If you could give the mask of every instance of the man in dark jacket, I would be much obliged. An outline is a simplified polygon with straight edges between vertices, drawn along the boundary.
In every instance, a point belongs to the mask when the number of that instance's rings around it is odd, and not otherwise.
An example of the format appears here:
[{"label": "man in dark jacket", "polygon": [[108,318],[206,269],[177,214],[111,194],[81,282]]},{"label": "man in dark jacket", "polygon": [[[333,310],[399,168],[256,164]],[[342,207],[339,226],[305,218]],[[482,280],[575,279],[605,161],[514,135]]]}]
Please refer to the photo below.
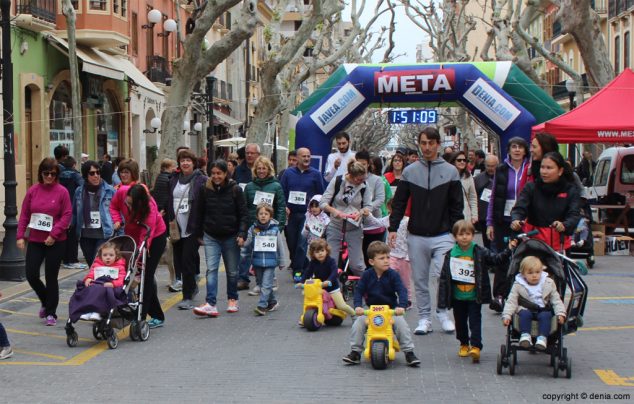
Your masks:
[{"label": "man in dark jacket", "polygon": [[479,174],[474,179],[478,200],[478,214],[479,220],[476,224],[476,228],[483,236],[483,244],[487,249],[491,249],[491,242],[486,235],[486,221],[487,211],[494,179],[495,171],[499,161],[497,156],[490,154],[485,158],[484,165],[485,170]]},{"label": "man in dark jacket", "polygon": [[581,181],[584,186],[588,186],[592,185],[592,181],[594,173],[597,163],[593,159],[591,151],[583,151],[583,158],[579,165],[575,169]]},{"label": "man in dark jacket", "polygon": [[252,143],[246,145],[245,150],[245,160],[236,167],[233,178],[243,189],[248,183],[252,181],[252,169],[256,159],[260,156],[260,149],[259,145]]},{"label": "man in dark jacket", "polygon": [[111,162],[111,156],[107,153],[103,155],[103,160],[101,164],[101,177],[104,181],[110,185],[112,185],[112,178],[114,170],[113,171],[113,166]]},{"label": "man in dark jacket", "polygon": [[[61,161],[61,166],[64,170],[59,173],[59,183],[67,189],[72,201],[74,198],[75,192],[84,182],[83,178],[76,168],[76,161],[72,156],[66,155]],[[78,262],[78,241],[75,227],[71,225],[67,232],[66,251],[63,260],[62,267],[66,269],[86,269],[88,265]]]},{"label": "man in dark jacket", "polygon": [[[408,228],[409,233],[408,242],[409,255],[412,268],[412,276],[414,280],[419,319],[415,334],[423,335],[432,331],[431,322],[431,300],[428,283],[430,274],[438,278],[445,254],[454,246],[454,240],[450,232],[455,222],[463,218],[463,198],[460,177],[456,168],[438,156],[441,143],[440,134],[436,128],[427,127],[417,136],[423,159],[405,168],[393,199],[389,230],[389,240],[392,245],[396,242],[396,233],[408,205],[411,201],[411,210]],[[437,310],[437,316],[445,332],[453,332],[455,327],[446,310]]]}]

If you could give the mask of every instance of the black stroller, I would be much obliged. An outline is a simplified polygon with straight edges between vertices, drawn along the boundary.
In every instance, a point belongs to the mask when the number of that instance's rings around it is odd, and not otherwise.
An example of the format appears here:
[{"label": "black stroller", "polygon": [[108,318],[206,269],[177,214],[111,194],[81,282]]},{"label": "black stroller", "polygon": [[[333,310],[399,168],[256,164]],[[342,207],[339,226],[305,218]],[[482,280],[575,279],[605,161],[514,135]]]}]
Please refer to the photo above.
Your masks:
[{"label": "black stroller", "polygon": [[[547,348],[543,351],[537,350],[534,345],[529,348],[522,348],[519,344],[520,335],[519,328],[519,318],[517,314],[513,315],[511,323],[507,329],[506,341],[497,357],[497,374],[502,374],[503,368],[509,368],[510,375],[515,375],[518,351],[529,351],[534,354],[540,352],[550,355],[550,364],[553,369],[553,377],[558,378],[560,370],[566,372],[566,377],[571,379],[572,369],[572,362],[564,345],[564,335],[574,332],[583,325],[583,318],[588,292],[587,286],[580,275],[578,266],[574,261],[555,251],[548,245],[541,240],[529,239],[518,246],[513,255],[508,272],[508,279],[509,285],[513,284],[515,276],[519,272],[520,262],[525,256],[536,256],[546,265],[546,270],[555,282],[558,291],[566,307],[566,322],[562,325],[557,324],[557,317],[553,316],[551,324],[551,332],[547,339]],[[537,321],[533,321],[532,325],[531,334],[533,341],[537,335]]]},{"label": "black stroller", "polygon": [[[146,226],[146,237],[137,250],[135,240],[128,236],[118,236],[111,238],[109,242],[114,243],[127,263],[122,295],[119,301],[123,303],[105,313],[99,313],[103,319],[93,322],[92,332],[95,340],[106,340],[109,349],[116,349],[119,341],[115,329],[122,329],[130,324],[129,334],[132,341],[146,341],[150,335],[150,329],[148,323],[141,317],[143,302],[145,270],[144,270],[147,254],[147,239],[151,230]],[[67,346],[72,347],[77,346],[78,336],[70,317],[65,326]]]}]

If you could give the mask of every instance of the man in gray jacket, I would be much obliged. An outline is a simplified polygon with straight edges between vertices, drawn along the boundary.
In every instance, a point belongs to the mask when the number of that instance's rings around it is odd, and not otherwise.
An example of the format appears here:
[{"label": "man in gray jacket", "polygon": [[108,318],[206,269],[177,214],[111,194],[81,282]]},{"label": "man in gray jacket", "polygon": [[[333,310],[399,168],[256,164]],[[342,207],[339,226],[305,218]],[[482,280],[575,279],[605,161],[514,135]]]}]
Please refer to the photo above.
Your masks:
[{"label": "man in gray jacket", "polygon": [[[405,168],[393,199],[389,231],[389,241],[392,246],[396,239],[396,232],[408,206],[411,211],[408,227],[408,247],[415,289],[419,320],[415,334],[422,335],[432,331],[431,318],[431,299],[429,289],[429,278],[430,272],[435,278],[439,277],[445,254],[455,245],[451,230],[455,222],[463,218],[463,198],[460,177],[456,168],[438,156],[441,142],[437,128],[427,127],[418,135],[418,142],[423,158]],[[455,327],[446,310],[437,310],[437,317],[445,332],[452,333]]]}]

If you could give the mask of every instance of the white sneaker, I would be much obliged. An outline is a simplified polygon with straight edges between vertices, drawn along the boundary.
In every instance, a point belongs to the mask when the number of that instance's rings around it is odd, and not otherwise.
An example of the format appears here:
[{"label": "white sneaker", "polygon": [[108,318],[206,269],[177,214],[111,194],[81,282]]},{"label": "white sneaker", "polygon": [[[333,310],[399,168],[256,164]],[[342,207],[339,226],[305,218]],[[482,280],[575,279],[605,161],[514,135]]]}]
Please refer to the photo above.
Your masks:
[{"label": "white sneaker", "polygon": [[94,312],[90,314],[90,320],[96,321],[100,321],[102,320],[102,316],[98,313],[96,312]]},{"label": "white sneaker", "polygon": [[448,314],[449,313],[445,310],[436,313],[437,318],[441,323],[442,329],[447,333],[453,333],[455,330],[455,326],[453,321],[449,318]]},{"label": "white sneaker", "polygon": [[261,291],[261,287],[256,285],[253,289],[249,290],[248,295],[251,296],[259,296]]},{"label": "white sneaker", "polygon": [[532,340],[531,335],[527,333],[522,333],[519,342],[520,347],[524,348],[526,349],[531,347],[532,345]]},{"label": "white sneaker", "polygon": [[432,324],[430,320],[426,318],[419,320],[418,326],[416,328],[414,332],[414,334],[419,335],[424,335],[432,332]]},{"label": "white sneaker", "polygon": [[542,336],[538,336],[535,343],[535,348],[537,348],[539,350],[546,350],[547,346],[547,341],[546,337]]},{"label": "white sneaker", "polygon": [[277,280],[275,277],[274,282],[272,288],[272,289],[275,293],[278,289],[278,285]]},{"label": "white sneaker", "polygon": [[91,320],[91,314],[93,313],[86,313],[80,316],[81,321],[82,320],[89,321]]}]

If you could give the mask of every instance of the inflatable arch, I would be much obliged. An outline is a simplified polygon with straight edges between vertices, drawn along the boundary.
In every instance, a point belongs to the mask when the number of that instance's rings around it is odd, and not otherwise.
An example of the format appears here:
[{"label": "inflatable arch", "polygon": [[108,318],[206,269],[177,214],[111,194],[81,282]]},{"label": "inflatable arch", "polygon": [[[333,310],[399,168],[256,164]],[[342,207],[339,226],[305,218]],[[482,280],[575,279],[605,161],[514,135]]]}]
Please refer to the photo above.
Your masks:
[{"label": "inflatable arch", "polygon": [[516,66],[509,62],[481,62],[477,63],[447,63],[402,65],[380,64],[343,64],[308,98],[292,112],[290,139],[295,148],[308,147],[313,155],[313,165],[323,171],[326,159],[331,150],[331,138],[346,127],[367,108],[418,107],[436,107],[461,106],[467,109],[472,116],[500,137],[501,150],[505,150],[508,139],[514,136],[519,136],[529,140],[532,126],[561,115],[564,111],[553,99],[531,80]]}]

